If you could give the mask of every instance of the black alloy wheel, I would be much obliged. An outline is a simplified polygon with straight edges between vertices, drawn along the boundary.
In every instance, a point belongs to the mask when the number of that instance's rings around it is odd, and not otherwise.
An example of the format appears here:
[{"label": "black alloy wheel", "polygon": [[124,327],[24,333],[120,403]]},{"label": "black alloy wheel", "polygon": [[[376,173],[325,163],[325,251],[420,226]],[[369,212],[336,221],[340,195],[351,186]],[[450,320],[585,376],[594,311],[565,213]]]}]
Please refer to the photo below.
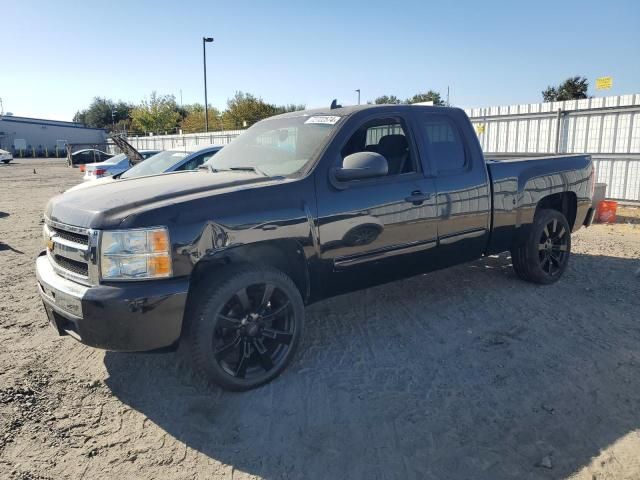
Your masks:
[{"label": "black alloy wheel", "polygon": [[561,225],[557,218],[555,218],[546,224],[543,230],[538,244],[539,258],[541,268],[551,276],[559,274],[562,270],[562,268],[568,259],[568,245],[569,233],[565,227]]},{"label": "black alloy wheel", "polygon": [[211,345],[213,357],[221,369],[233,377],[253,381],[258,380],[268,374],[286,358],[293,339],[295,322],[292,321],[293,309],[291,301],[285,292],[271,283],[258,283],[239,289],[225,304],[218,315]]},{"label": "black alloy wheel", "polygon": [[519,244],[513,247],[511,252],[513,267],[519,277],[530,282],[542,284],[550,284],[556,282],[562,275],[567,268],[571,249],[571,227],[562,212],[550,209],[542,209],[536,213],[533,223],[529,228],[528,236]]},{"label": "black alloy wheel", "polygon": [[190,294],[188,312],[185,318],[185,330],[181,339],[181,350],[187,354],[197,373],[207,380],[228,390],[241,391],[252,389],[270,381],[281,373],[291,360],[300,342],[304,326],[304,304],[299,290],[290,278],[281,271],[271,267],[254,265],[227,266],[214,272]]}]

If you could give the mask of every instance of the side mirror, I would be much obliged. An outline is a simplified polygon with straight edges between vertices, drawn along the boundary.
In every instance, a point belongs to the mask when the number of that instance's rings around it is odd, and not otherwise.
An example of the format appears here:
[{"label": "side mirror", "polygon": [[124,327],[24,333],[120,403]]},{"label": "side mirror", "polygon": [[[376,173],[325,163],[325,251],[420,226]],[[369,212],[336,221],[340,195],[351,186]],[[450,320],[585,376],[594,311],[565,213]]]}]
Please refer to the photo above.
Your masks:
[{"label": "side mirror", "polygon": [[334,170],[334,173],[337,180],[342,181],[360,180],[365,179],[379,177],[387,175],[388,171],[388,163],[384,156],[374,152],[363,151],[352,154],[344,158],[342,167]]}]

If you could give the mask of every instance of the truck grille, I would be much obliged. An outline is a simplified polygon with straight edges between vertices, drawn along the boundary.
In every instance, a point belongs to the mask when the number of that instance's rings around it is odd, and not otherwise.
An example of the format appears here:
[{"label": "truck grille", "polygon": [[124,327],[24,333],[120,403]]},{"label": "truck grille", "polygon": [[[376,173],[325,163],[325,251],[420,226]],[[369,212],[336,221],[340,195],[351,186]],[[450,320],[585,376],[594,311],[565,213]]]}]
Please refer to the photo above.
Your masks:
[{"label": "truck grille", "polygon": [[51,233],[71,242],[72,242],[87,246],[89,239],[88,235],[67,231],[58,228],[52,227],[48,227]]},{"label": "truck grille", "polygon": [[53,255],[56,264],[60,267],[71,272],[81,276],[88,277],[88,264],[83,262],[77,261],[58,255]]},{"label": "truck grille", "polygon": [[45,219],[44,235],[47,246],[47,253],[49,260],[58,274],[65,277],[87,285],[91,284],[93,279],[91,273],[90,252],[91,232],[87,229],[62,224]]}]

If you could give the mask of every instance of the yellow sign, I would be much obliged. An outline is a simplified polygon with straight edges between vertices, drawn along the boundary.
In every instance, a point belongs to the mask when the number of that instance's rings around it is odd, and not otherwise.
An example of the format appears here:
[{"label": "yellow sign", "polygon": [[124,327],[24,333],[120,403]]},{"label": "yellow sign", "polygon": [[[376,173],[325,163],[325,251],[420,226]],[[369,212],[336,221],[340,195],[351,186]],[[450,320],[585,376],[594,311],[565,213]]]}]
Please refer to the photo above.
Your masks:
[{"label": "yellow sign", "polygon": [[596,79],[596,89],[599,90],[611,89],[613,81],[612,77],[601,77]]},{"label": "yellow sign", "polygon": [[477,134],[483,134],[485,131],[485,125],[483,124],[477,124],[476,127]]}]

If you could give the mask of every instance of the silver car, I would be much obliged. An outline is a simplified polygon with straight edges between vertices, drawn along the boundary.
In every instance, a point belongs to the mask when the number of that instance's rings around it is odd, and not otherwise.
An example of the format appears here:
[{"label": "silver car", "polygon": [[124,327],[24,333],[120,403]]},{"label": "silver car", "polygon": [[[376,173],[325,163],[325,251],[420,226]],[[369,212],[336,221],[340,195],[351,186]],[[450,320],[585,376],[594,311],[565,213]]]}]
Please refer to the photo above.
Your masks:
[{"label": "silver car", "polygon": [[84,182],[69,189],[70,192],[88,187],[125,179],[177,171],[192,170],[196,169],[201,165],[213,157],[224,146],[218,145],[210,145],[205,147],[200,148],[194,152],[190,152],[179,150],[169,150],[163,151],[136,165],[122,173],[117,174],[100,178],[91,182]]},{"label": "silver car", "polygon": [[[105,161],[86,165],[85,168],[85,174],[82,181],[92,181],[104,177],[108,177],[119,174],[131,168],[131,163],[128,157],[123,153],[114,156]],[[160,152],[157,150],[143,150],[139,152],[145,160],[146,159]]]}]

